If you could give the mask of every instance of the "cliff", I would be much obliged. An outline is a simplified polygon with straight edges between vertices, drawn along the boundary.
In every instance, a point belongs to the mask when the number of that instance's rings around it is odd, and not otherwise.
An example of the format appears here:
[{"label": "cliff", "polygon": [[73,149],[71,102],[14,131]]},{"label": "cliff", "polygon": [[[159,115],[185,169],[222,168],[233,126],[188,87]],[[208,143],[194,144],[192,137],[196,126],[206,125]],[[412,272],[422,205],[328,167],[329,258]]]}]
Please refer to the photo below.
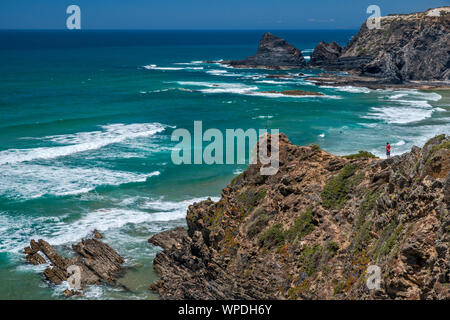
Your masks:
[{"label": "cliff", "polygon": [[302,52],[295,47],[284,40],[270,33],[265,33],[261,39],[256,54],[249,57],[243,60],[232,60],[222,61],[222,63],[236,68],[254,68],[277,69],[289,69],[302,68],[306,66],[306,62],[302,54]]},{"label": "cliff", "polygon": [[[373,76],[392,83],[400,83],[406,81],[423,80],[450,80],[450,7],[444,7],[423,12],[401,15],[390,15],[381,18],[381,29],[369,29],[364,21],[359,31],[344,48],[338,48],[333,44],[319,43],[312,55],[310,66],[322,67],[333,70],[353,70],[364,76]],[[326,55],[328,51],[340,52],[339,56],[333,55]]]},{"label": "cliff", "polygon": [[[158,292],[163,299],[449,299],[450,237],[450,139],[444,135],[437,136],[426,143],[423,148],[413,147],[411,152],[385,160],[378,159],[365,152],[345,157],[331,155],[315,145],[301,147],[291,144],[285,135],[280,134],[280,170],[274,176],[261,176],[259,172],[260,164],[251,165],[223,189],[220,201],[207,200],[190,206],[187,213],[187,229],[177,228],[154,236],[148,241],[164,249],[154,258],[154,267],[160,277],[150,288]],[[381,267],[381,288],[370,291],[366,285],[367,269],[371,264]]]}]

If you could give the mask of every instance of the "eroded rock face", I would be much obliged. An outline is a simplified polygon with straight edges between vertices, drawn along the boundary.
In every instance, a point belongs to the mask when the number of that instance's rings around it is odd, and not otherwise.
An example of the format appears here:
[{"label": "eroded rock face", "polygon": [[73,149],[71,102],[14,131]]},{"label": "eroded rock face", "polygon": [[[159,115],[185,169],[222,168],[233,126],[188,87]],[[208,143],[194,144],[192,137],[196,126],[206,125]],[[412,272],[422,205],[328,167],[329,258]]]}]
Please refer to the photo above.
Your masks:
[{"label": "eroded rock face", "polygon": [[[58,285],[69,278],[68,267],[74,265],[79,267],[81,272],[81,285],[86,285],[99,284],[103,281],[109,284],[114,285],[117,278],[122,270],[122,266],[124,259],[113,249],[107,244],[97,239],[84,239],[72,247],[78,255],[72,258],[64,258],[46,241],[39,239],[38,241],[30,240],[30,246],[23,249],[26,255],[25,259],[30,263],[35,264],[43,264],[47,263],[46,257],[50,263],[49,267],[45,269],[43,273],[47,280],[54,284]],[[65,296],[71,296],[78,293],[66,289]],[[97,230],[96,236],[100,235]]]},{"label": "eroded rock face", "polygon": [[[337,59],[334,51],[330,52],[330,45],[319,44],[312,55],[310,66],[319,66],[334,70],[354,70],[366,76],[374,76],[382,79],[386,82],[397,83],[414,80],[450,80],[450,74],[450,23],[450,7],[439,8],[440,15],[430,15],[428,11],[406,15],[392,15],[381,18],[381,29],[368,29],[364,21],[359,31],[345,47]],[[319,59],[312,59],[315,55]]]},{"label": "eroded rock face", "polygon": [[309,64],[313,66],[317,66],[328,65],[334,62],[339,58],[341,54],[343,49],[340,45],[335,42],[329,44],[322,41],[315,48],[312,54],[310,59]]},{"label": "eroded rock face", "polygon": [[[450,176],[448,164],[450,160],[450,139],[444,135],[433,138],[422,148],[415,147],[408,153],[388,159],[334,156],[314,145],[303,147],[292,145],[285,135],[280,135],[280,168],[277,174],[270,176],[259,175],[261,163],[252,165],[223,189],[220,201],[207,200],[190,206],[186,216],[188,229],[179,228],[156,235],[148,241],[165,249],[154,258],[154,266],[160,277],[150,288],[158,292],[163,299],[449,299],[450,224],[449,205]],[[371,264],[381,267],[381,288],[371,291],[366,285],[366,270]]]},{"label": "eroded rock face", "polygon": [[306,62],[300,50],[299,50],[284,40],[270,33],[265,33],[262,38],[259,44],[258,49],[256,54],[245,59],[244,60],[222,61],[223,64],[229,65],[238,68],[255,68],[278,69],[289,69],[302,68],[306,66]]}]

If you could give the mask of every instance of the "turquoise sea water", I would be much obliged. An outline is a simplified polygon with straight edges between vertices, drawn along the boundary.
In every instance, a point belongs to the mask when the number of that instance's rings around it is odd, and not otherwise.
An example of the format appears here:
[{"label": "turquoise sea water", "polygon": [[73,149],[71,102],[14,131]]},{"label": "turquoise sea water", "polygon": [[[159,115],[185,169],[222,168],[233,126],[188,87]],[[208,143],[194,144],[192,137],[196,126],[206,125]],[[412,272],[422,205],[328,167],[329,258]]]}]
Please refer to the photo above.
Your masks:
[{"label": "turquoise sea water", "polygon": [[[105,240],[124,256],[130,269],[122,281],[131,291],[101,286],[90,287],[84,298],[122,299],[157,298],[146,288],[156,278],[151,261],[159,249],[146,242],[155,233],[185,224],[185,213],[189,204],[209,196],[218,197],[222,188],[247,165],[173,165],[170,155],[175,143],[169,139],[174,128],[192,129],[194,120],[202,120],[204,129],[277,128],[297,144],[316,143],[329,152],[343,154],[366,150],[383,157],[385,142],[390,141],[393,155],[408,151],[412,145],[421,145],[434,134],[450,132],[450,100],[447,92],[425,92],[414,90],[370,90],[365,88],[316,86],[304,78],[320,72],[306,69],[290,71],[305,73],[305,77],[290,79],[267,79],[267,75],[281,72],[227,68],[219,64],[206,64],[201,61],[242,58],[254,53],[263,31],[126,31],[53,32],[49,31],[1,31],[0,39],[0,299],[57,299],[66,287],[46,284],[40,272],[46,267],[24,265],[22,250],[32,238],[44,238],[66,255],[69,247],[96,228],[104,234]],[[280,31],[275,33],[297,46],[308,58],[317,42],[337,40],[343,46],[357,30],[344,31]],[[285,97],[260,91],[297,89],[325,93],[324,97]]]}]

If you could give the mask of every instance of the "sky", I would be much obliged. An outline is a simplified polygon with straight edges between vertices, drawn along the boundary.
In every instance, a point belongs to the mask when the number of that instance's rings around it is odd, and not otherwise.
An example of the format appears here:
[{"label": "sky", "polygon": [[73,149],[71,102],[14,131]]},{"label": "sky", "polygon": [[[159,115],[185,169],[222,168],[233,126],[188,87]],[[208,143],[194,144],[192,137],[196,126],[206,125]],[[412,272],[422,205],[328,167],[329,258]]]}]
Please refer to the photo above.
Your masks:
[{"label": "sky", "polygon": [[371,15],[366,13],[368,5],[379,5],[382,15],[393,13],[407,13],[421,11],[431,8],[450,5],[450,0],[308,0],[147,0],[0,0],[0,29],[66,29],[66,19],[70,16],[66,12],[68,5],[78,5],[81,10],[81,29],[269,29],[357,29]]}]

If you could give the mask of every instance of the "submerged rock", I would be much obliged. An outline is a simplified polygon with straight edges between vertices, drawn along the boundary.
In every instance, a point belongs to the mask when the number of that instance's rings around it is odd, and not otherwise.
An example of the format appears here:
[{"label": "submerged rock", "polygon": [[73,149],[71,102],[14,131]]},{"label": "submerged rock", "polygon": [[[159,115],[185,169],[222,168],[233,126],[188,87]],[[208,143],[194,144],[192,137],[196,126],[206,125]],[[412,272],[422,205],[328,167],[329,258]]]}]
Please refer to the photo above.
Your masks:
[{"label": "submerged rock", "polygon": [[289,69],[302,68],[306,66],[306,62],[302,54],[302,52],[284,40],[270,33],[265,33],[260,41],[257,52],[256,54],[243,60],[232,60],[222,61],[221,63],[237,68],[253,68],[276,69]]}]

